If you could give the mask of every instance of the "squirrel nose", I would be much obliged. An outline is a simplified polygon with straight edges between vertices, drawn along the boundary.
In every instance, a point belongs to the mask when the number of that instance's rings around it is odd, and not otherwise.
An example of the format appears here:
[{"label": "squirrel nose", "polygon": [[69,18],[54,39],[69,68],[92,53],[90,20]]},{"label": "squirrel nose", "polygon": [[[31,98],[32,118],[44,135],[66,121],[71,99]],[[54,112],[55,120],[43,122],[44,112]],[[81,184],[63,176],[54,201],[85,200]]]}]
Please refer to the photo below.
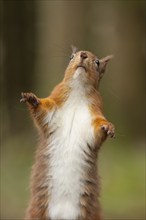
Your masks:
[{"label": "squirrel nose", "polygon": [[81,52],[80,56],[82,59],[86,59],[87,57],[87,56],[86,52]]}]

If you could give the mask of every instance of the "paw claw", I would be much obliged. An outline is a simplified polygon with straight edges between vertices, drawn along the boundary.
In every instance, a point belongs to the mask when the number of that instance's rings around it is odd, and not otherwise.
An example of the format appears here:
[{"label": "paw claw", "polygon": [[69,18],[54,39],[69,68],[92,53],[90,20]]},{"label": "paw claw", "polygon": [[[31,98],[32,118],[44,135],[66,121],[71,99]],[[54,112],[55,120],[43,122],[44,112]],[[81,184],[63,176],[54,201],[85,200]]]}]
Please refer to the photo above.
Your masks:
[{"label": "paw claw", "polygon": [[33,106],[36,107],[38,106],[39,102],[38,98],[32,93],[23,93],[22,91],[21,95],[22,99],[21,97],[20,102],[25,102],[23,103],[27,102]]},{"label": "paw claw", "polygon": [[105,124],[101,125],[101,129],[104,130],[107,134],[109,136],[112,138],[115,138],[115,130],[114,126],[110,123]]},{"label": "paw claw", "polygon": [[26,102],[27,101],[25,97],[23,91],[21,94],[22,99],[21,97],[20,102]]}]

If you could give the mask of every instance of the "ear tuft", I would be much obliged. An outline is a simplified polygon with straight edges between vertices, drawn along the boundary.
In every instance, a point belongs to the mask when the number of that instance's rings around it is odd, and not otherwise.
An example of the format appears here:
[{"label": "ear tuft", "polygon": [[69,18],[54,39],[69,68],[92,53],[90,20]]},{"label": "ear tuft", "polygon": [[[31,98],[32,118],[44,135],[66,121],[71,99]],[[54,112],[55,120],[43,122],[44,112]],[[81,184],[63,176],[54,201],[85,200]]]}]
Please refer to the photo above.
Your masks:
[{"label": "ear tuft", "polygon": [[72,52],[73,54],[77,52],[78,50],[78,48],[76,46],[72,45],[71,44]]},{"label": "ear tuft", "polygon": [[115,57],[113,55],[109,55],[101,59],[100,60],[100,67],[99,65],[100,69],[100,73],[104,73],[106,68],[106,66],[110,59],[111,61],[111,59]]},{"label": "ear tuft", "polygon": [[110,60],[114,58],[114,55],[109,55],[101,59],[102,62],[106,62],[106,63]]}]

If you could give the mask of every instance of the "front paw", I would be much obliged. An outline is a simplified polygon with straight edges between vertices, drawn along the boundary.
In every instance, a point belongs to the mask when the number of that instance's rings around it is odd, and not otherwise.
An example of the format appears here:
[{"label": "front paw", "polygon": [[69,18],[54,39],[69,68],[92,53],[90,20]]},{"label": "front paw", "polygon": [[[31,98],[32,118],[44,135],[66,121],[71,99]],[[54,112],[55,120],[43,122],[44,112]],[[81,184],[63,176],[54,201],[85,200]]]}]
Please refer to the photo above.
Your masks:
[{"label": "front paw", "polygon": [[21,96],[20,102],[24,102],[25,103],[26,102],[33,106],[33,107],[37,107],[38,106],[40,102],[38,98],[32,93],[23,93],[22,91]]},{"label": "front paw", "polygon": [[101,125],[101,129],[107,133],[107,135],[113,138],[115,138],[115,128],[113,124],[109,122],[106,123]]}]

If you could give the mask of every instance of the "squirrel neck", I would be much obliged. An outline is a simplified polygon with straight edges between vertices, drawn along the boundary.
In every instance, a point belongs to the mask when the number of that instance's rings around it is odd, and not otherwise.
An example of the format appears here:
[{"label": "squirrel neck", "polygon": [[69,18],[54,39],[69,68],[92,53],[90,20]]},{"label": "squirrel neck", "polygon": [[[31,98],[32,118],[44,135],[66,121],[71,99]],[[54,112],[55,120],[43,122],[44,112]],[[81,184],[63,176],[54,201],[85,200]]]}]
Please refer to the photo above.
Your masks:
[{"label": "squirrel neck", "polygon": [[70,73],[70,72],[67,68],[63,82],[66,86],[70,88],[70,92],[76,91],[80,94],[77,95],[85,95],[85,96],[97,91],[96,85],[91,83],[89,79],[88,80],[87,75],[89,75],[84,68],[80,67],[78,67],[74,72]]},{"label": "squirrel neck", "polygon": [[[74,94],[82,99],[82,98],[87,99],[89,104],[94,105],[94,109],[95,107],[97,108],[98,106],[98,108],[102,107],[102,100],[99,92],[96,88],[89,84],[84,84],[78,80],[76,79],[75,79],[68,81],[64,80],[57,86],[55,88],[52,92],[50,97],[56,102],[57,106],[59,106],[61,107],[67,100],[70,96],[72,94]],[[72,97],[73,99],[73,96]]]}]

